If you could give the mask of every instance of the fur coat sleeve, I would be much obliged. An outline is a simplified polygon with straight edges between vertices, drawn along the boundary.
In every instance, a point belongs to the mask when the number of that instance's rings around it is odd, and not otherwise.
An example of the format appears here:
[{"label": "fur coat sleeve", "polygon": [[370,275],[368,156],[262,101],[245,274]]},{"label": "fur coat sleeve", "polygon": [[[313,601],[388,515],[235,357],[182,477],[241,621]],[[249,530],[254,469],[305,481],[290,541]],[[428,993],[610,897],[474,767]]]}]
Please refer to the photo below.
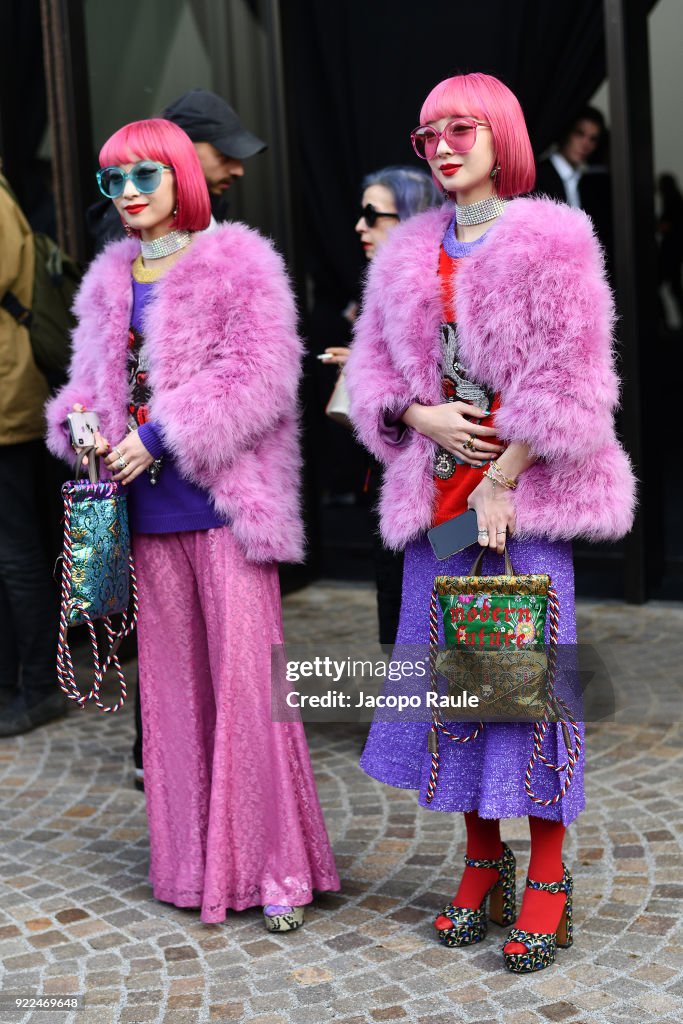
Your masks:
[{"label": "fur coat sleeve", "polygon": [[506,246],[481,248],[470,256],[465,273],[458,278],[457,302],[464,357],[472,373],[485,379],[503,398],[496,420],[496,429],[503,440],[525,442],[535,455],[548,459],[575,458],[578,445],[585,456],[599,451],[613,436],[613,415],[620,394],[613,356],[614,307],[600,248],[588,216],[561,203],[526,199],[515,202],[505,214],[507,234],[514,235],[514,253]]},{"label": "fur coat sleeve", "polygon": [[[252,450],[276,425],[282,416],[295,410],[303,349],[297,333],[297,315],[283,260],[270,244],[255,232],[241,225],[230,235],[230,273],[224,272],[224,247],[204,251],[200,261],[195,261],[191,273],[173,278],[173,286],[163,290],[147,313],[149,354],[154,373],[150,418],[161,427],[167,449],[173,454],[183,475],[200,483],[213,476],[246,450]],[[188,320],[206,337],[201,360],[192,360],[187,341]],[[164,323],[163,338],[154,326]]]}]

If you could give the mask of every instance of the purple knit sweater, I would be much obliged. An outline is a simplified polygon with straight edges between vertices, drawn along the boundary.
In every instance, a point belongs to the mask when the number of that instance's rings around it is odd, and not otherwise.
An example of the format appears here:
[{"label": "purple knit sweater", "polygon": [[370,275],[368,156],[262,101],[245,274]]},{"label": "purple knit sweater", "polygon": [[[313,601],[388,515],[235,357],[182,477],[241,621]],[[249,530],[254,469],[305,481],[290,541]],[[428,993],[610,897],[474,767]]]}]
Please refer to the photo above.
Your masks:
[{"label": "purple knit sweater", "polygon": [[[173,459],[166,453],[163,435],[158,427],[152,422],[147,422],[138,427],[138,434],[145,447],[155,459],[163,458],[161,470],[156,484],[152,485],[147,471],[140,474],[128,487],[128,507],[131,530],[135,533],[153,534],[202,530],[223,526],[227,523],[214,509],[207,491],[182,478]],[[157,282],[143,283],[133,280],[133,306],[131,316],[131,326],[144,338],[143,313],[154,292]]]}]

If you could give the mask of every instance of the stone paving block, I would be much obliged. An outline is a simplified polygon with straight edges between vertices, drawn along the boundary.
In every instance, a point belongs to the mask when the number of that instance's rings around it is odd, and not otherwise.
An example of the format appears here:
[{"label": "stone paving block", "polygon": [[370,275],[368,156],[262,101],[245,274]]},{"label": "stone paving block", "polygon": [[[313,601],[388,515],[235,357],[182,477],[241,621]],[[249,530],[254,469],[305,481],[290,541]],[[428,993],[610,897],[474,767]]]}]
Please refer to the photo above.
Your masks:
[{"label": "stone paving block", "polygon": [[175,978],[170,981],[169,987],[169,991],[171,995],[187,992],[196,992],[205,988],[207,981],[203,974],[180,978]]},{"label": "stone paving block", "polygon": [[93,1005],[118,1005],[121,999],[121,994],[123,990],[118,988],[94,989],[88,988],[86,991],[85,1002],[86,1006]]},{"label": "stone paving block", "polygon": [[542,1005],[538,1007],[538,1011],[541,1016],[550,1021],[557,1022],[566,1021],[577,1015],[577,1007],[572,1003],[564,1001],[559,1001],[551,1004]]},{"label": "stone paving block", "polygon": [[237,1020],[244,1020],[245,1006],[243,1002],[227,1002],[225,1003],[214,1003],[210,1005],[209,1016],[210,1021]]},{"label": "stone paving block", "polygon": [[36,949],[42,949],[52,947],[62,943],[68,943],[69,939],[67,935],[54,929],[52,929],[41,933],[33,935],[28,938],[28,943]]},{"label": "stone paving block", "polygon": [[288,993],[280,989],[278,992],[267,995],[263,995],[255,996],[250,999],[250,1008],[252,1013],[263,1013],[270,1011],[284,1010],[299,1005],[293,993]]},{"label": "stone paving block", "polygon": [[539,1024],[539,1022],[545,1022],[549,1019],[532,1011],[517,1011],[513,1014],[506,1014],[498,1019],[508,1024],[513,1024],[514,1021],[517,1024]]},{"label": "stone paving block", "polygon": [[[118,1021],[122,1024],[146,1024],[146,1022],[156,1021],[159,1011],[158,1005],[150,1004],[125,1006],[119,1011]],[[179,1013],[175,1019],[173,1024],[180,1024],[180,1020],[181,1014]]]},{"label": "stone paving block", "polygon": [[195,959],[199,956],[197,952],[193,947],[186,945],[181,945],[177,946],[170,946],[166,947],[164,953],[167,961],[171,962],[178,961],[182,961],[191,959]]},{"label": "stone paving block", "polygon": [[92,935],[88,940],[88,945],[95,950],[110,950],[121,945],[127,941],[127,937],[123,933],[116,931],[106,931],[105,933]]}]

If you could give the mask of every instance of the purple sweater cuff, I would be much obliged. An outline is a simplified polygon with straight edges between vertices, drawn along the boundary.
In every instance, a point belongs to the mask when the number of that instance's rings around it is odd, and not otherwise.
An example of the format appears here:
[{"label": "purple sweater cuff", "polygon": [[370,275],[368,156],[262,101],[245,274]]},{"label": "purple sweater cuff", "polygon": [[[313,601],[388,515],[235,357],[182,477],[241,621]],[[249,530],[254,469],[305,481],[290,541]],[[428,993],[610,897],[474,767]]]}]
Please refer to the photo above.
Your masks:
[{"label": "purple sweater cuff", "polygon": [[382,441],[388,445],[397,446],[401,445],[406,437],[407,429],[406,425],[402,422],[401,417],[406,410],[401,410],[397,413],[393,413],[385,412],[379,426],[379,434]]},{"label": "purple sweater cuff", "polygon": [[144,446],[150,454],[155,460],[161,458],[165,452],[165,446],[163,438],[159,428],[153,422],[148,422],[141,425],[138,429],[138,435]]}]

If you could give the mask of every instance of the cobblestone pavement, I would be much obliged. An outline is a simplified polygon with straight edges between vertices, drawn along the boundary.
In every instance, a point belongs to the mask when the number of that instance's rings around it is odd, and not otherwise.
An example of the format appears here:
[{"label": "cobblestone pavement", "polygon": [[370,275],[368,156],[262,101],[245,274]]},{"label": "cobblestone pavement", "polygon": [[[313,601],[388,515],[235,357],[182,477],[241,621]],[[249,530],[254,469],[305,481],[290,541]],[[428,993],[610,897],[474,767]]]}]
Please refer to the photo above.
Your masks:
[{"label": "cobblestone pavement", "polygon": [[[300,933],[266,936],[258,910],[229,915],[225,925],[202,926],[197,913],[154,902],[147,881],[147,840],[144,797],[132,788],[129,752],[133,730],[132,705],[113,716],[73,711],[67,719],[0,745],[0,948],[3,992],[29,996],[85,993],[85,1010],[74,1013],[0,1011],[1,1022],[108,1024],[115,1022],[250,1022],[254,1024],[367,1024],[383,1021],[441,1024],[448,1020],[481,1024],[549,1022],[672,1022],[683,1021],[683,930],[679,914],[682,903],[683,762],[680,726],[668,709],[658,720],[596,724],[588,729],[587,810],[567,835],[566,858],[575,876],[576,942],[550,969],[528,978],[507,974],[500,958],[503,930],[493,924],[484,944],[453,951],[436,944],[429,919],[452,894],[463,854],[462,819],[417,809],[413,793],[386,788],[363,775],[356,766],[365,730],[357,725],[307,727],[319,788],[343,883],[342,893],[317,898]],[[362,586],[313,586],[286,599],[288,637],[324,637],[333,614],[336,639],[371,639],[375,628],[373,593]],[[581,634],[631,636],[636,620],[641,636],[683,636],[683,606],[580,605]],[[681,670],[662,645],[649,646],[635,644],[624,671],[648,683],[657,669],[680,696]],[[529,844],[525,820],[505,822],[505,836],[517,853],[522,882]]]}]

